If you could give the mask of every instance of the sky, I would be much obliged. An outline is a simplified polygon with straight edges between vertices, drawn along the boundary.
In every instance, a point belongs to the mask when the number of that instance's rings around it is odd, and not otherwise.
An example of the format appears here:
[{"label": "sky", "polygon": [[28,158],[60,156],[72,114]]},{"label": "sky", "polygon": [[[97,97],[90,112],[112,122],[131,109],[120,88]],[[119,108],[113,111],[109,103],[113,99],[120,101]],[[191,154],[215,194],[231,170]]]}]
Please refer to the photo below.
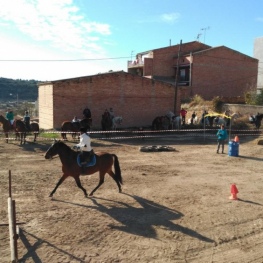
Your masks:
[{"label": "sky", "polygon": [[117,0],[0,0],[0,77],[15,79],[49,81],[79,77],[120,70],[127,71],[127,64],[129,60],[134,60],[137,53],[169,46],[187,42],[198,41],[214,47],[222,45],[253,57],[254,42],[256,38],[263,37],[263,0],[257,0]]}]

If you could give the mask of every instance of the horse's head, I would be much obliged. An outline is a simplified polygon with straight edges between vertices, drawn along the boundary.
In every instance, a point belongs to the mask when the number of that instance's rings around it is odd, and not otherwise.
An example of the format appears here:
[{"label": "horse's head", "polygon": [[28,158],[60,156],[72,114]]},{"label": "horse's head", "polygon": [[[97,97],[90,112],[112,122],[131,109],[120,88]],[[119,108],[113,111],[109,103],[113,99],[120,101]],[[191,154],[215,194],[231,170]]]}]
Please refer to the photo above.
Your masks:
[{"label": "horse's head", "polygon": [[58,154],[59,154],[59,150],[61,146],[62,142],[60,141],[55,140],[54,142],[46,152],[45,155],[45,159],[52,159],[52,157]]}]

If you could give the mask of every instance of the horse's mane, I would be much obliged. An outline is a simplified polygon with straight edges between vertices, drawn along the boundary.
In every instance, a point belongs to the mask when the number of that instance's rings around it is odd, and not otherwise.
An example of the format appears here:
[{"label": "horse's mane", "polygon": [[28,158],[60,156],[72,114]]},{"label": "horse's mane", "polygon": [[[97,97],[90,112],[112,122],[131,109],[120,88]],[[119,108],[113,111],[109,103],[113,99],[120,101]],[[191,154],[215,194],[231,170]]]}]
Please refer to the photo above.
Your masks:
[{"label": "horse's mane", "polygon": [[57,141],[53,144],[56,145],[54,144],[60,145],[65,148],[70,149],[71,149],[69,146],[62,141],[58,140],[60,141]]}]

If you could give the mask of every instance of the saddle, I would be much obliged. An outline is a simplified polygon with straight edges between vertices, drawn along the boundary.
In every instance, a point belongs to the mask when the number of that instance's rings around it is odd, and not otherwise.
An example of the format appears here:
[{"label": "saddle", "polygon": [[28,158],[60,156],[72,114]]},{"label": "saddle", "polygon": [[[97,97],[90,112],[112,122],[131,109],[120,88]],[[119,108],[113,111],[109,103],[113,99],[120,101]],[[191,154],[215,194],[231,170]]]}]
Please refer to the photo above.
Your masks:
[{"label": "saddle", "polygon": [[[94,166],[96,163],[96,155],[94,154],[89,162],[88,161],[85,167],[87,167]],[[77,157],[77,162],[79,167],[82,167],[81,162],[81,157],[79,153]]]}]

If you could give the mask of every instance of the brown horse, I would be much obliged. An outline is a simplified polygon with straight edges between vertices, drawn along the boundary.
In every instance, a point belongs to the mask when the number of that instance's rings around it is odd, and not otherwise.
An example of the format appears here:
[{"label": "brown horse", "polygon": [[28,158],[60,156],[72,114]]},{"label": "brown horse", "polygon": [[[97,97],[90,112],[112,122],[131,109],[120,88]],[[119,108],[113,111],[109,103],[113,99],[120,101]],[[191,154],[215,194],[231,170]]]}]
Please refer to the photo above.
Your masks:
[{"label": "brown horse", "polygon": [[0,122],[2,123],[4,132],[5,134],[7,144],[8,142],[8,136],[9,132],[14,131],[16,134],[16,138],[20,137],[20,144],[25,143],[26,132],[27,130],[25,124],[25,123],[20,120],[15,120],[13,124],[13,128],[9,121],[5,118],[3,117],[5,116],[0,115]]},{"label": "brown horse", "polygon": [[39,124],[37,122],[34,122],[30,123],[30,130],[34,135],[34,141],[35,143],[39,134]]},{"label": "brown horse", "polygon": [[[63,142],[59,141],[55,141],[50,147],[45,154],[45,159],[51,159],[54,155],[59,155],[62,164],[62,168],[63,174],[53,190],[50,194],[51,198],[59,186],[69,175],[74,178],[78,187],[83,191],[86,198],[88,195],[86,191],[82,186],[79,177],[81,172],[81,168],[78,164],[77,160],[79,153],[73,150]],[[86,168],[85,174],[89,175],[99,171],[100,178],[99,183],[91,192],[88,196],[92,196],[97,189],[104,183],[104,179],[106,172],[113,178],[117,185],[120,193],[122,190],[121,188],[122,180],[121,172],[119,163],[118,158],[115,154],[105,153],[95,153],[96,162],[94,166],[90,166]],[[114,166],[115,174],[112,169],[112,168],[113,164]]]},{"label": "brown horse", "polygon": [[80,128],[83,127],[87,129],[88,130],[90,130],[92,125],[92,119],[90,118],[86,119],[82,119],[81,121],[77,122],[64,121],[61,126],[61,135],[63,140],[67,140],[67,133],[65,132],[72,132],[72,139],[75,139],[77,132],[79,132]]},{"label": "brown horse", "polygon": [[[39,124],[35,122],[34,122],[30,123],[30,125],[29,130],[26,126],[27,131],[26,129],[26,133],[30,133],[32,132],[34,136],[33,142],[34,141],[35,143],[39,134]],[[19,138],[20,138],[20,133],[16,133],[16,139]]]},{"label": "brown horse", "polygon": [[[2,115],[0,115],[0,123],[2,123],[4,132],[5,134],[7,144],[8,142],[8,133],[14,131],[16,135],[16,139],[20,138],[20,144],[24,143],[25,145],[26,138],[26,134],[29,132],[25,124],[22,120],[15,120],[13,126],[11,126],[10,122]],[[39,124],[34,122],[30,124],[31,131],[34,133],[34,143],[39,133]]]},{"label": "brown horse", "polygon": [[152,123],[152,130],[164,130],[169,128],[170,121],[168,117],[166,116],[159,116],[155,118]]}]

